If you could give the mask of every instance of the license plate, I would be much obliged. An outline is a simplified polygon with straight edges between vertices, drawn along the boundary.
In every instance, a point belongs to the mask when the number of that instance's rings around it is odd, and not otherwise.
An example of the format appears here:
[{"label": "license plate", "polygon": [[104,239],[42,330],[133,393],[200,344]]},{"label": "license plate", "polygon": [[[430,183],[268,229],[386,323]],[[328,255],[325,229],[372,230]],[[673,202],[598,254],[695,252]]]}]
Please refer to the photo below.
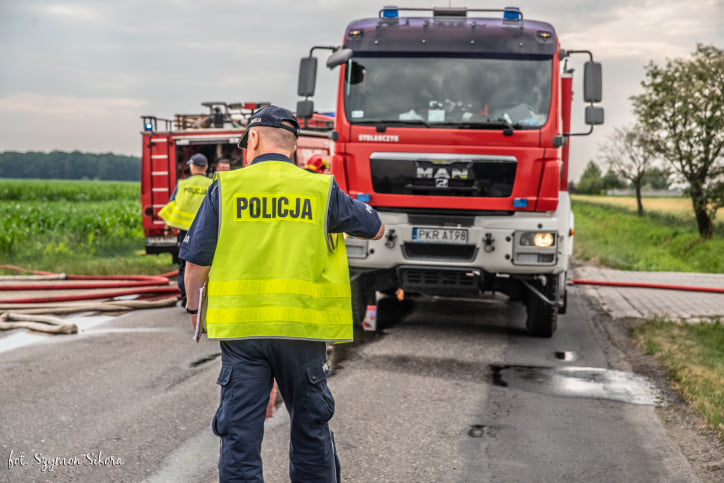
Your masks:
[{"label": "license plate", "polygon": [[468,230],[464,229],[429,228],[417,227],[413,227],[412,234],[413,241],[420,242],[431,242],[455,244],[466,244],[468,241]]},{"label": "license plate", "polygon": [[146,237],[146,244],[152,246],[176,246],[177,242],[177,237]]}]

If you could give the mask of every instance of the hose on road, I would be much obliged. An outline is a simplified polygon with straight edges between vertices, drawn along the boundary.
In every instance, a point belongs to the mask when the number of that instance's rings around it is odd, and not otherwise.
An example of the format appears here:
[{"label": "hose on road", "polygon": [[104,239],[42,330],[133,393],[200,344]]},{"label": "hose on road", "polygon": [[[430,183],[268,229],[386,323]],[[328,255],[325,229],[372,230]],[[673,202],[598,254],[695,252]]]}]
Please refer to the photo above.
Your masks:
[{"label": "hose on road", "polygon": [[[115,312],[176,305],[179,293],[178,287],[170,286],[170,278],[177,276],[178,270],[156,276],[122,275],[99,276],[71,275],[31,270],[9,265],[0,265],[0,268],[34,274],[32,275],[0,276],[0,291],[17,291],[94,290],[90,292],[47,296],[35,296],[0,300],[0,330],[23,327],[33,330],[51,333],[75,333],[70,326],[76,326],[53,317],[43,317],[37,314],[55,314],[94,311],[111,311]],[[68,302],[88,301],[136,296],[134,300],[110,300],[76,304],[68,304]]]},{"label": "hose on road", "polygon": [[572,284],[587,285],[614,286],[615,287],[641,288],[671,290],[690,291],[713,293],[724,293],[724,288],[712,287],[690,286],[634,282],[612,281],[603,281],[579,279],[571,279]]},{"label": "hose on road", "polygon": [[0,313],[0,330],[7,330],[19,328],[24,328],[40,332],[59,334],[69,334],[78,332],[77,326],[73,323],[69,323],[57,317],[34,315],[29,315],[6,312],[7,313]]}]

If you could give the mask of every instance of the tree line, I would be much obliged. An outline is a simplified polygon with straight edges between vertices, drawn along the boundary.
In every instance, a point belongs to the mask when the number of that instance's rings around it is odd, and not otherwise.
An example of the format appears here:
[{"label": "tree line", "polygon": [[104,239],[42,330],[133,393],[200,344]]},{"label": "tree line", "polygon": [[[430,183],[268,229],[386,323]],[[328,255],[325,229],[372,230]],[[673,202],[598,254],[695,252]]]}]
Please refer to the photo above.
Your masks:
[{"label": "tree line", "polygon": [[[598,195],[610,190],[621,189],[629,189],[636,190],[637,184],[621,175],[611,167],[604,173],[600,167],[593,161],[589,161],[578,182],[569,184],[569,191],[573,193],[594,195]],[[639,189],[644,190],[665,190],[670,188],[671,184],[671,171],[665,168],[655,166],[646,170],[644,174],[638,182]]]},{"label": "tree line", "polygon": [[54,151],[48,153],[40,152],[20,152],[9,151],[0,153],[0,178],[35,179],[101,180],[118,181],[140,181],[140,168],[141,160],[137,157],[109,153],[99,154],[85,153],[77,151],[70,152]]},{"label": "tree line", "polygon": [[599,150],[601,162],[610,169],[604,177],[596,165],[591,162],[577,186],[578,191],[604,189],[603,178],[609,175],[627,180],[636,192],[639,217],[644,213],[641,197],[642,188],[653,173],[664,174],[687,186],[686,191],[691,198],[699,233],[702,238],[711,238],[714,218],[718,209],[724,205],[724,50],[711,45],[699,44],[689,59],[667,60],[663,66],[650,62],[645,68],[645,78],[641,83],[644,92],[630,98],[636,118],[636,125],[616,128]]}]

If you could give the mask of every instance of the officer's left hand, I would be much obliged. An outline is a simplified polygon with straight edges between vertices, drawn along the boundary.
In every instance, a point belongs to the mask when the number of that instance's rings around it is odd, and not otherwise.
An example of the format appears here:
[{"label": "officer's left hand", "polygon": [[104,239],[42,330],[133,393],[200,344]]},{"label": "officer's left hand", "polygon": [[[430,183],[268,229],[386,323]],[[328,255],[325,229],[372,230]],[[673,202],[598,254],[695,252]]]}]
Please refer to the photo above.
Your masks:
[{"label": "officer's left hand", "polygon": [[[197,315],[195,314],[189,314],[193,330],[195,331],[196,330],[197,320]],[[206,333],[205,327],[202,325],[200,332],[202,334]]]}]

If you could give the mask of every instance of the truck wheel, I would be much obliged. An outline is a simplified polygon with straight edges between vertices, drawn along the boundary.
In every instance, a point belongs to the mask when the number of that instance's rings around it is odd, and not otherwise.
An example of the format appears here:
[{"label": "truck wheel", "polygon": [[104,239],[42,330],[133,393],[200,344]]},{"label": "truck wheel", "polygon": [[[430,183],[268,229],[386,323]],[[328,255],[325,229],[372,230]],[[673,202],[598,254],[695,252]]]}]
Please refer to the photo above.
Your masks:
[{"label": "truck wheel", "polygon": [[377,301],[377,332],[392,325],[403,317],[402,306],[399,300],[394,296],[384,296]]},{"label": "truck wheel", "polygon": [[361,276],[353,280],[350,285],[351,291],[351,296],[353,320],[353,325],[358,328],[362,328],[362,323],[365,317],[368,304],[374,304],[374,292],[370,289],[367,277]]},{"label": "truck wheel", "polygon": [[563,294],[562,303],[558,310],[558,314],[562,315],[566,314],[567,310],[567,290],[565,290]]},{"label": "truck wheel", "polygon": [[[552,337],[557,327],[558,306],[549,304],[540,299],[535,293],[529,291],[527,294],[527,314],[526,327],[529,334],[534,336],[543,337]],[[557,301],[558,297],[558,281],[556,275],[547,275],[545,287],[539,279],[531,283],[534,287],[550,300]]]}]

